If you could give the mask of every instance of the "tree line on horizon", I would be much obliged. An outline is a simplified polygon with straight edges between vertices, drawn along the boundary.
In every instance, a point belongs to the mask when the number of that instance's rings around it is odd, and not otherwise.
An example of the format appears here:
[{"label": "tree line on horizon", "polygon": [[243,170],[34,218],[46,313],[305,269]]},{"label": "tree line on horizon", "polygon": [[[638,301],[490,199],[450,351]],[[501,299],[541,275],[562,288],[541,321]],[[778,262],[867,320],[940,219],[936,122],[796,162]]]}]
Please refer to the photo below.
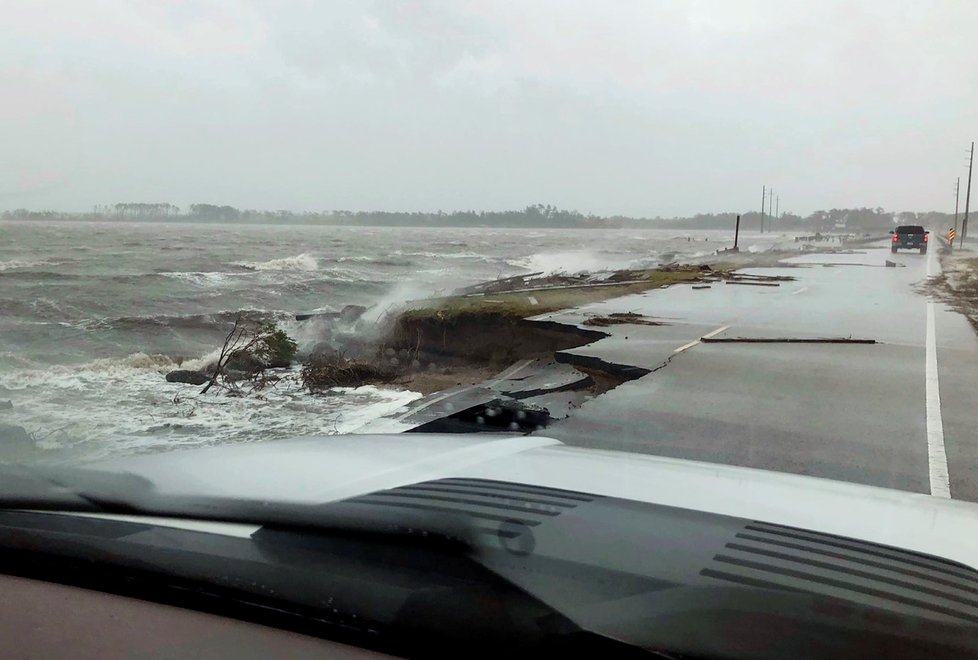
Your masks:
[{"label": "tree line on horizon", "polygon": [[[400,212],[339,210],[316,212],[276,211],[240,209],[231,206],[202,203],[191,204],[185,211],[175,204],[126,202],[95,207],[90,213],[75,213],[21,209],[6,211],[0,216],[5,220],[35,220],[211,222],[219,223],[431,227],[582,228],[734,229],[736,212],[700,214],[687,217],[660,217],[600,216],[561,209],[553,205],[533,204],[521,210],[505,211]],[[951,225],[953,214],[934,212],[889,212],[880,207],[820,210],[805,216],[785,212],[774,218],[765,213],[764,228],[771,231],[803,229],[821,232],[870,230],[891,227],[895,224]],[[741,213],[741,229],[758,230],[761,224],[760,211]]]}]

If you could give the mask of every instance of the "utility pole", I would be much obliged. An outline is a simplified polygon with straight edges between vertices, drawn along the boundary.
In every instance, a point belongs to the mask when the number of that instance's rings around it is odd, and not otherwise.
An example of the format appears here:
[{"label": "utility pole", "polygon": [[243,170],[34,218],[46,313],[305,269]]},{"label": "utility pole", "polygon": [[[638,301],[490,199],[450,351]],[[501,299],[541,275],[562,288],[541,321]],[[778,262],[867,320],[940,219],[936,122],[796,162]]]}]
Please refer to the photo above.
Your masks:
[{"label": "utility pole", "polygon": [[775,213],[775,217],[776,219],[780,219],[779,210],[779,195],[777,195],[776,198]]},{"label": "utility pole", "polygon": [[960,177],[958,177],[956,181],[955,190],[955,206],[954,223],[954,227],[955,233],[957,233],[958,225],[959,199]]},{"label": "utility pole", "polygon": [[760,220],[760,232],[763,233],[764,229],[764,212],[766,200],[767,199],[766,186],[762,186],[762,204]]},{"label": "utility pole", "polygon": [[773,228],[773,222],[775,218],[773,214],[774,203],[774,193],[773,189],[769,189],[769,193],[768,214],[770,218],[768,225],[769,234]]},{"label": "utility pole", "polygon": [[970,196],[974,147],[974,141],[972,141],[969,159],[969,171],[966,192],[966,204],[964,216],[962,223],[962,233],[960,246],[962,246],[967,235],[970,201]]}]

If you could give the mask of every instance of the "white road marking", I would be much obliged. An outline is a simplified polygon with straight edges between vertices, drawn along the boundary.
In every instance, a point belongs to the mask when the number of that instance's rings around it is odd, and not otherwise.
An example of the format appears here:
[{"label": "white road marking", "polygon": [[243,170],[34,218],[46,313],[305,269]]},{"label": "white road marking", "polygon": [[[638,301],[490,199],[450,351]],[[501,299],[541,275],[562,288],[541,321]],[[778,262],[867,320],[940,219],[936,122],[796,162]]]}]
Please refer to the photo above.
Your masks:
[{"label": "white road marking", "polygon": [[696,345],[700,344],[703,338],[710,338],[728,329],[731,326],[727,325],[716,329],[698,339],[692,341],[674,350],[673,353],[676,354],[680,353]]},{"label": "white road marking", "polygon": [[528,296],[527,298],[531,305],[538,305],[538,300],[533,296]]},{"label": "white road marking", "polygon": [[696,339],[674,350],[673,353],[676,354],[684,351],[700,343],[700,339]]},{"label": "white road marking", "polygon": [[808,289],[807,285],[806,287],[802,287],[792,292],[791,295],[796,295],[804,292],[808,290]]},{"label": "white road marking", "polygon": [[723,332],[731,327],[730,325],[726,325],[716,329],[705,335],[701,338],[707,338],[705,339],[711,338]]},{"label": "white road marking", "polygon": [[945,446],[941,408],[938,372],[936,342],[934,303],[927,301],[926,357],[926,386],[925,390],[926,406],[926,427],[928,446],[928,456],[931,494],[935,496],[950,498],[949,476]]},{"label": "white road marking", "polygon": [[[925,357],[925,407],[930,489],[933,496],[950,498],[950,485],[941,411],[936,342],[936,327],[934,303],[928,300],[927,306]],[[927,277],[933,276],[933,251],[927,259]]]}]

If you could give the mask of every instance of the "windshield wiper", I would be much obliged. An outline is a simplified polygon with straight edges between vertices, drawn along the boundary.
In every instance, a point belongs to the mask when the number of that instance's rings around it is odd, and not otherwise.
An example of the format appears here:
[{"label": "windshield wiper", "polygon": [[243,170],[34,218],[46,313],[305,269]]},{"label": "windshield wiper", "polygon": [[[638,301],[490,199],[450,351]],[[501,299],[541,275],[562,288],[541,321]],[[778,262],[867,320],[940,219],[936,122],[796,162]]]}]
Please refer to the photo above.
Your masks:
[{"label": "windshield wiper", "polygon": [[[0,554],[3,570],[202,609],[330,637],[353,633],[352,643],[380,644],[380,650],[438,655],[482,657],[503,652],[516,655],[588,648],[603,657],[648,657],[648,652],[579,627],[565,616],[481,562],[472,521],[456,515],[358,506],[347,502],[307,505],[161,495],[148,480],[133,475],[72,469],[1,466],[0,475],[0,523]],[[219,536],[209,541],[196,531],[170,530],[165,537],[154,537],[152,517],[259,525],[247,538]],[[339,601],[358,614],[353,620],[334,614]],[[110,518],[76,518],[70,513],[103,514]],[[113,518],[117,515],[139,516],[139,523]]]},{"label": "windshield wiper", "polygon": [[395,536],[400,541],[453,547],[461,553],[473,549],[478,531],[466,517],[458,515],[433,515],[429,512],[404,510],[393,519],[387,512],[371,507],[362,507],[340,501],[319,504],[289,503],[209,496],[199,497],[159,493],[151,481],[134,474],[85,469],[8,465],[0,467],[0,509],[154,517],[218,523],[229,523],[314,532],[377,534],[392,542]]}]

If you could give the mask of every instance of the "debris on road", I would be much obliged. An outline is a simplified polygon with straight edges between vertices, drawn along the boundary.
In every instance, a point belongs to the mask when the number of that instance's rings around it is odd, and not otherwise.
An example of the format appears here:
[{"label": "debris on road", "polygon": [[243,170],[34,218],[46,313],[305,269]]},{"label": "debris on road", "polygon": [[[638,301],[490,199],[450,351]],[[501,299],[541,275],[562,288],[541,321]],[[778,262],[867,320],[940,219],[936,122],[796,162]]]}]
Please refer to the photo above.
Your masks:
[{"label": "debris on road", "polygon": [[510,290],[521,288],[528,282],[545,274],[541,271],[511,277],[503,278],[466,287],[461,288],[456,291],[456,295],[463,295],[480,293],[484,294]]},{"label": "debris on road", "polygon": [[642,315],[631,312],[620,312],[616,313],[612,313],[606,316],[593,316],[584,321],[582,325],[604,327],[621,324],[631,324],[655,326],[664,325],[662,322],[649,320]]},{"label": "debris on road", "polygon": [[[783,275],[765,275],[745,273],[734,271],[713,271],[709,275],[698,278],[699,284],[705,284],[722,281],[728,284],[755,285],[756,286],[779,286],[779,282],[795,281],[797,278],[793,276]],[[703,288],[705,287],[693,285],[693,288]]]},{"label": "debris on road", "polygon": [[725,279],[735,281],[755,281],[774,282],[795,281],[797,277],[786,275],[766,275],[743,273],[732,271],[727,273],[722,273]]},{"label": "debris on road", "polygon": [[709,280],[703,277],[703,281],[723,281],[727,284],[762,286],[780,286],[780,282],[793,281],[797,280],[794,276],[780,275],[764,275],[744,273],[733,271],[727,271],[723,272],[717,272],[717,277]]}]

